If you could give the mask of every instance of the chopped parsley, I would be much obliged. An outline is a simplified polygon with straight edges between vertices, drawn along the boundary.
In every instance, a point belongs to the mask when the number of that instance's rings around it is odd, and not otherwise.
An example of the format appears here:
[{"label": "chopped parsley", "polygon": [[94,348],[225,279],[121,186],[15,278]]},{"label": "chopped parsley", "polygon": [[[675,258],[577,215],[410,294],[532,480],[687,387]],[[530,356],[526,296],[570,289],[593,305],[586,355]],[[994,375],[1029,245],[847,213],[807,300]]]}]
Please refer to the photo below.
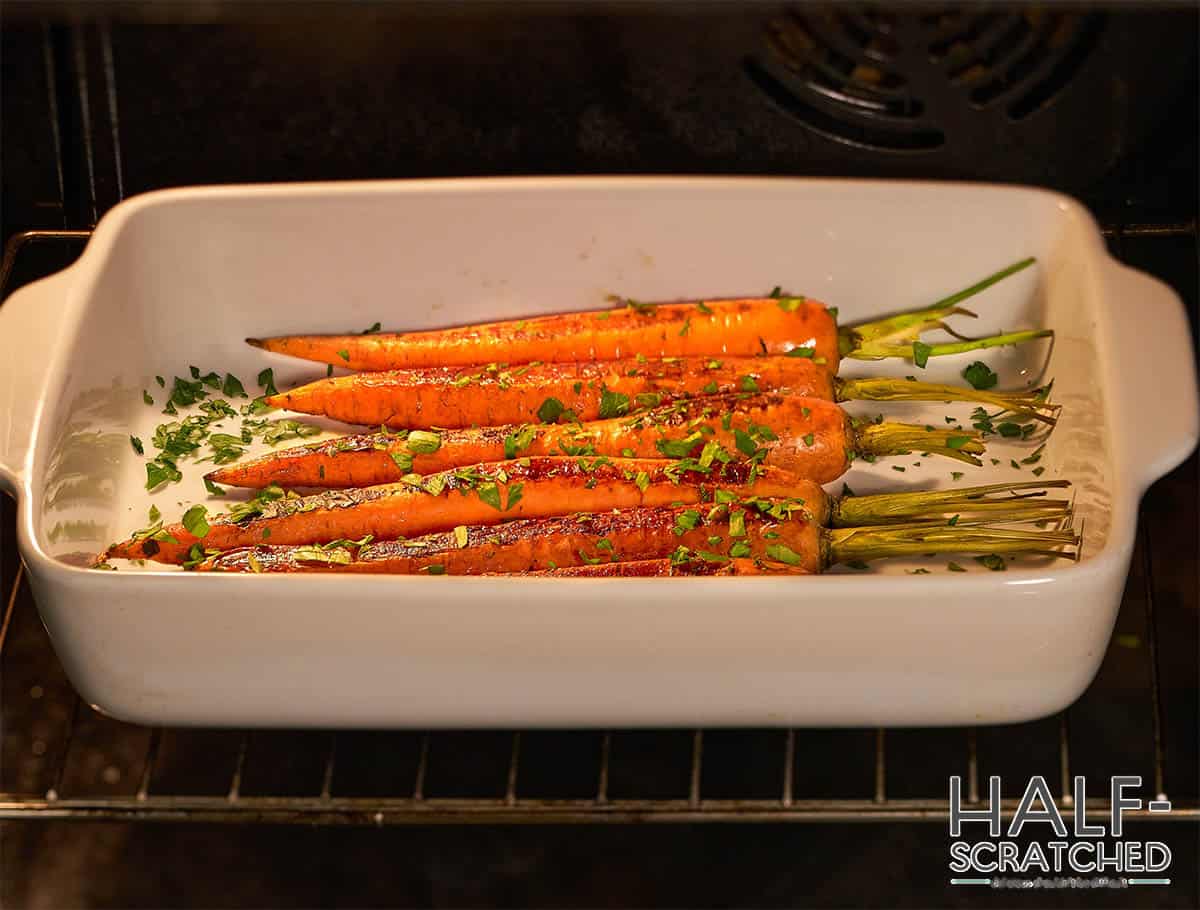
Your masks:
[{"label": "chopped parsley", "polygon": [[547,424],[556,422],[565,410],[565,406],[557,398],[551,397],[544,400],[537,412],[538,419]]},{"label": "chopped parsley", "polygon": [[656,407],[662,403],[662,396],[658,393],[650,392],[652,393],[643,393],[636,395],[635,402],[638,408],[651,408]]},{"label": "chopped parsley", "polygon": [[202,539],[208,535],[210,527],[206,519],[207,507],[198,504],[188,509],[183,515],[182,524],[189,533],[198,538]]},{"label": "chopped parsley", "polygon": [[729,519],[729,533],[730,537],[743,537],[747,536],[745,524],[745,510],[736,510],[730,512]]},{"label": "chopped parsley", "polygon": [[1004,571],[1006,568],[1006,564],[1003,558],[999,555],[995,553],[974,557],[975,561],[992,571]]},{"label": "chopped parsley", "polygon": [[962,375],[972,387],[978,390],[985,390],[995,387],[998,381],[998,375],[994,372],[982,361],[974,361],[962,371]]},{"label": "chopped parsley", "polygon": [[946,443],[947,448],[958,450],[962,448],[971,441],[971,437],[967,436],[954,436],[947,438]]},{"label": "chopped parsley", "polygon": [[144,455],[144,447],[140,438],[130,435],[129,437],[132,448],[139,455]]},{"label": "chopped parsley", "polygon": [[682,326],[678,333],[680,337],[686,336],[689,333],[691,325],[691,316],[686,317]]},{"label": "chopped parsley", "polygon": [[758,393],[760,389],[755,379],[752,375],[746,375],[741,377],[740,382],[740,388],[744,391],[754,393]]},{"label": "chopped parsley", "polygon": [[802,438],[805,445],[810,447],[814,444],[815,438],[814,434],[810,432],[803,437]]},{"label": "chopped parsley", "polygon": [[348,363],[350,360],[350,356],[348,350],[344,349],[336,352],[338,356]]},{"label": "chopped parsley", "polygon": [[146,405],[153,406],[155,402],[153,398],[152,398],[147,390],[143,390],[143,400]]},{"label": "chopped parsley", "polygon": [[224,496],[226,491],[222,488],[218,486],[206,477],[204,480],[204,485],[208,493],[218,496]]},{"label": "chopped parsley", "polygon": [[815,348],[803,346],[794,347],[787,352],[786,356],[791,357],[813,359],[815,352]]},{"label": "chopped parsley", "polygon": [[612,392],[606,388],[602,388],[599,415],[600,419],[606,419],[624,416],[628,413],[630,402],[629,396],[622,393]]},{"label": "chopped parsley", "polygon": [[734,429],[735,444],[738,450],[749,456],[754,456],[758,450],[757,444],[751,436],[746,432],[740,429]]},{"label": "chopped parsley", "polygon": [[422,430],[414,430],[408,434],[406,442],[407,448],[412,452],[418,454],[431,454],[437,451],[441,445],[440,435],[434,432]]},{"label": "chopped parsley", "polygon": [[228,372],[221,387],[222,393],[228,397],[249,397],[239,379]]},{"label": "chopped parsley", "polygon": [[655,447],[667,458],[686,458],[702,440],[701,433],[695,432],[682,439],[669,439],[661,438],[655,441]]},{"label": "chopped parsley", "polygon": [[689,509],[682,512],[677,515],[673,531],[677,536],[681,536],[687,532],[696,528],[700,522],[701,516],[700,511]]},{"label": "chopped parsley", "polygon": [[508,497],[504,512],[511,509],[523,498],[523,483],[516,483],[508,486]]},{"label": "chopped parsley", "polygon": [[704,301],[700,301],[697,305],[697,309],[704,315],[713,315],[713,310],[709,307],[708,307]]},{"label": "chopped parsley", "polygon": [[381,322],[376,321],[372,326],[362,331],[362,335],[367,335],[379,333],[381,329]]},{"label": "chopped parsley", "polygon": [[402,474],[406,474],[412,471],[413,467],[413,454],[397,452],[388,452],[391,458]]},{"label": "chopped parsley", "polygon": [[931,346],[919,341],[914,341],[912,345],[912,361],[914,365],[920,368],[925,368],[929,357],[933,350]]},{"label": "chopped parsley", "polygon": [[765,553],[768,557],[779,562],[792,566],[798,566],[802,564],[802,557],[784,544],[771,544],[766,547]]},{"label": "chopped parsley", "polygon": [[268,368],[261,371],[257,377],[258,386],[264,389],[264,396],[273,396],[279,393],[274,383],[273,368]]},{"label": "chopped parsley", "polygon": [[954,572],[966,572],[967,570],[960,565],[952,561],[948,562],[948,566],[949,571]]},{"label": "chopped parsley", "polygon": [[182,473],[176,468],[173,460],[161,455],[158,460],[152,461],[146,464],[147,479],[145,485],[145,490],[153,490],[162,484],[169,481],[174,482],[182,479]]},{"label": "chopped parsley", "polygon": [[806,300],[802,297],[788,296],[790,297],[778,297],[778,306],[784,311],[790,313],[794,312],[800,308]]},{"label": "chopped parsley", "polygon": [[506,459],[512,459],[517,457],[518,453],[528,448],[537,436],[537,428],[531,425],[523,425],[515,431],[507,435],[504,441],[505,455]]}]

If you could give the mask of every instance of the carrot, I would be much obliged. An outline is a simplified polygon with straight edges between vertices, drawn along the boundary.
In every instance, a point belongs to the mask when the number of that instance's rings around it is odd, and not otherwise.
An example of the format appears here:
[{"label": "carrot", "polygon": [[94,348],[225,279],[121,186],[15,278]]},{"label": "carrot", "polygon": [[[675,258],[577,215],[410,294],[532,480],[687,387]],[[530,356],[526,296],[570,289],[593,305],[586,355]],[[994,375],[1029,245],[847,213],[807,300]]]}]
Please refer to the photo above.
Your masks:
[{"label": "carrot", "polygon": [[785,354],[797,348],[811,348],[831,374],[836,373],[841,356],[866,358],[901,357],[923,363],[923,357],[1016,343],[1050,334],[1046,332],[1021,332],[928,347],[923,356],[912,345],[922,331],[945,327],[944,316],[964,312],[956,304],[1034,262],[1027,258],[931,306],[879,321],[838,330],[835,313],[822,303],[799,296],[694,300],[674,303],[646,304],[629,301],[620,309],[595,310],[405,333],[334,335],[301,335],[246,339],[248,343],[268,351],[356,370],[376,371],[441,366],[481,366],[491,363],[571,362],[620,359],[637,354],[656,356]]},{"label": "carrot", "polygon": [[998,407],[1052,423],[1053,408],[1045,403],[1043,391],[1000,392],[890,379],[838,379],[811,357],[771,356],[763,357],[689,357],[661,359],[633,358],[608,362],[532,363],[518,368],[496,363],[480,369],[439,367],[356,374],[318,380],[266,398],[269,406],[326,416],[348,423],[402,429],[455,428],[557,420],[568,415],[587,422],[634,408],[705,395],[736,393],[750,387],[765,391],[788,390],[794,394],[828,400],[929,401],[967,401]]},{"label": "carrot", "polygon": [[[716,563],[727,561],[709,540],[717,534],[723,540],[722,554],[740,540],[743,546],[736,551],[764,556],[772,543],[787,545],[793,550],[814,553],[819,546],[814,523],[804,506],[790,501],[756,500],[765,509],[774,509],[782,519],[750,507],[737,507],[736,526],[730,527],[730,506],[703,504],[690,508],[643,508],[551,518],[513,521],[494,527],[468,527],[411,539],[358,545],[349,541],[325,547],[261,546],[232,550],[200,564],[199,570],[282,572],[330,570],[335,572],[407,574],[471,574],[524,572],[562,567],[668,556],[682,547],[708,556]],[[709,520],[704,515],[711,512],[720,513]]]},{"label": "carrot", "polygon": [[728,489],[745,496],[777,497],[820,496],[820,487],[781,470],[743,461],[711,464],[708,468],[662,459],[628,459],[543,457],[460,468],[423,477],[413,474],[401,482],[302,497],[283,497],[281,490],[233,508],[230,514],[203,522],[151,528],[109,548],[104,558],[148,558],[173,564],[197,560],[205,549],[224,549],[261,543],[310,544],[370,536],[387,539],[447,530],[462,525],[490,525],[517,518],[547,517],[585,511],[659,506],[675,503],[697,503],[713,497],[714,491]]},{"label": "carrot", "polygon": [[[547,577],[552,578],[569,577],[606,578],[650,577],[713,576],[733,576],[777,574],[757,564],[751,559],[732,559],[722,564],[699,560],[674,562],[669,558],[656,559],[643,559],[624,562],[574,566],[521,573],[527,577]],[[796,569],[786,574],[804,574]]]},{"label": "carrot", "polygon": [[[197,567],[206,571],[267,572],[327,571],[353,573],[462,575],[523,573],[651,559],[667,559],[675,563],[708,562],[720,565],[745,558],[761,569],[814,574],[840,562],[925,553],[1002,552],[1035,552],[1059,556],[1058,548],[1079,543],[1071,528],[1040,532],[1004,528],[994,525],[927,523],[845,529],[825,529],[806,506],[787,501],[753,499],[687,508],[645,508],[545,519],[513,521],[497,527],[466,527],[414,539],[382,542],[341,541],[325,547],[264,545],[237,549],[211,557]],[[1024,513],[1019,505],[1012,513],[998,512],[996,520],[1009,523]]]},{"label": "carrot", "polygon": [[371,371],[442,366],[481,366],[490,363],[570,362],[623,359],[639,353],[650,356],[785,354],[796,347],[810,348],[835,372],[839,357],[838,329],[834,318],[823,304],[798,297],[779,298],[740,298],[629,306],[400,334],[286,336],[246,341],[272,352],[359,370]]},{"label": "carrot", "polygon": [[842,475],[856,455],[872,457],[918,451],[935,453],[975,464],[984,448],[978,432],[895,423],[863,423],[853,421],[833,402],[787,395],[743,393],[737,396],[707,397],[655,408],[634,415],[573,425],[531,425],[355,436],[293,448],[212,472],[206,477],[216,483],[256,487],[270,485],[342,488],[395,481],[409,472],[424,473],[519,456],[569,455],[652,458],[662,457],[722,460],[751,457],[824,484]]},{"label": "carrot", "polygon": [[[1042,499],[1047,490],[1068,485],[1063,481],[1000,484],[949,491],[923,491],[865,496],[828,497],[816,484],[797,484],[790,498],[739,497],[729,490],[715,491],[712,502],[671,509],[638,508],[595,515],[582,514],[510,521],[497,526],[457,527],[450,533],[437,533],[414,539],[373,543],[367,539],[295,546],[266,545],[219,552],[211,550],[199,568],[260,571],[300,571],[310,568],[357,572],[509,572],[590,562],[593,558],[621,561],[671,553],[679,546],[697,547],[703,560],[714,545],[710,525],[716,518],[734,522],[727,536],[730,544],[743,537],[742,524],[767,534],[776,530],[772,524],[799,517],[815,525],[836,528],[852,525],[902,524],[908,527],[921,522],[937,525],[984,520],[1060,522],[1070,514],[1070,501]],[[701,510],[708,516],[701,535],[691,534],[704,523],[691,527]],[[733,518],[735,511],[744,513],[739,521]],[[730,558],[742,558],[736,550]]]}]

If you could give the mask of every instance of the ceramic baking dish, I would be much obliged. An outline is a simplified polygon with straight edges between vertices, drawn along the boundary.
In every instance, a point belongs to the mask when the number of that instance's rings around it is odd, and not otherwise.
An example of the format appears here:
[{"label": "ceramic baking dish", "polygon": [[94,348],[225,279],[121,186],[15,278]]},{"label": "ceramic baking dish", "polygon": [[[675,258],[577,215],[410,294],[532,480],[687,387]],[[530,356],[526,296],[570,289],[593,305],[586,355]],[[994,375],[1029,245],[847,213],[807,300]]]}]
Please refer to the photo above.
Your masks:
[{"label": "ceramic baking dish", "polygon": [[[1112,261],[1088,212],[1068,198],[1033,189],[959,184],[740,179],[595,179],[554,178],[197,188],[154,193],[124,202],[105,217],[75,265],[14,294],[0,309],[0,476],[19,498],[19,542],[38,607],[70,679],[89,703],[118,717],[142,723],[256,726],[921,725],[1012,722],[1044,715],[1071,703],[1090,681],[1106,648],[1128,570],[1139,498],[1147,486],[1186,457],[1196,442],[1198,412],[1193,354],[1182,304],[1167,286]],[[1046,324],[1057,331],[1056,343],[986,353],[1005,386],[1053,376],[1063,416],[1042,457],[1047,476],[1074,480],[1086,542],[1081,562],[1017,561],[1006,570],[949,573],[944,558],[815,577],[578,580],[486,578],[195,575],[167,569],[103,572],[77,568],[71,561],[142,525],[151,502],[173,519],[185,503],[205,500],[200,466],[185,465],[185,480],[151,496],[128,435],[149,439],[163,416],[142,394],[194,364],[251,379],[269,365],[281,385],[321,375],[322,368],[265,354],[242,344],[244,336],[369,326],[409,329],[597,306],[611,292],[648,300],[765,292],[775,285],[827,301],[846,322],[926,303],[1026,254],[1039,263],[973,301],[972,335]],[[958,465],[914,456],[857,467],[846,479],[857,492],[948,485]],[[1035,444],[996,441],[990,461],[960,483],[1030,478],[1012,468]],[[970,410],[941,405],[884,408],[891,417],[930,422]],[[926,378],[953,381],[973,355],[931,361]],[[870,368],[904,376],[917,370],[894,362]]]}]

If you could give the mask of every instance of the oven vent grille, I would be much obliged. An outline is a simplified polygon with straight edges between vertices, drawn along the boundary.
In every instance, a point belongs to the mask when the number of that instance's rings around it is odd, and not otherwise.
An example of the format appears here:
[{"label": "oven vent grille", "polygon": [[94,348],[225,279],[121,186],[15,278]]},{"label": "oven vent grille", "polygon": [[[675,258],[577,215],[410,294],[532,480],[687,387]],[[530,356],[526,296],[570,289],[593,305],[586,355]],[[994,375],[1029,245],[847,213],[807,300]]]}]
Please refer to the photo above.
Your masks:
[{"label": "oven vent grille", "polygon": [[981,118],[1011,122],[1024,120],[1051,104],[1069,85],[1094,50],[1104,29],[1104,14],[1074,9],[994,8],[982,6],[919,12],[895,12],[872,7],[827,9],[809,7],[789,9],[764,23],[764,52],[745,60],[746,73],[777,105],[811,129],[831,139],[884,151],[932,152],[970,133]]}]

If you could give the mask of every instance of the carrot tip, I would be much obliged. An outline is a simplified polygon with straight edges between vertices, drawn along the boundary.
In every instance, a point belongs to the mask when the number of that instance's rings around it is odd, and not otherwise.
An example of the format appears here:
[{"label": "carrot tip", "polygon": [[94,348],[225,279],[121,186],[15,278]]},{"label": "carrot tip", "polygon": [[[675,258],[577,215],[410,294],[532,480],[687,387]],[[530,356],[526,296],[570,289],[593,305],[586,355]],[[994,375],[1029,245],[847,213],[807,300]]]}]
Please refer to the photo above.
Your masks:
[{"label": "carrot tip", "polygon": [[266,343],[263,339],[253,338],[246,338],[245,342],[250,345],[259,348],[266,348]]}]

